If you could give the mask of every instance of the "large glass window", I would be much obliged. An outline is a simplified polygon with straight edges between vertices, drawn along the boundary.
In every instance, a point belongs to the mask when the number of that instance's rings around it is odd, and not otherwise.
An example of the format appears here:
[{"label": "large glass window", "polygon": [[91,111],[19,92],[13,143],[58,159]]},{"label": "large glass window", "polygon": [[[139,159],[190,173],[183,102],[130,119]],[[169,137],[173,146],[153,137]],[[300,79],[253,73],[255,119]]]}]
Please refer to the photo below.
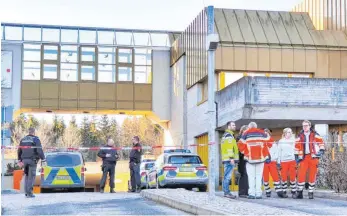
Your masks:
[{"label": "large glass window", "polygon": [[136,45],[149,46],[150,42],[149,33],[134,33],[134,44]]},{"label": "large glass window", "polygon": [[57,79],[58,75],[57,69],[57,65],[55,64],[44,64],[43,67],[43,79]]},{"label": "large glass window", "polygon": [[118,62],[121,63],[127,63],[131,64],[132,62],[132,49],[118,49]]},{"label": "large glass window", "polygon": [[111,44],[115,45],[116,44],[115,37],[115,33],[112,31],[98,31],[98,44]]},{"label": "large glass window", "polygon": [[40,80],[41,59],[41,45],[31,44],[24,44],[23,47],[23,64],[22,79],[25,80]]},{"label": "large glass window", "polygon": [[79,33],[79,37],[80,41],[78,42],[83,43],[88,43],[95,44],[96,42],[96,31],[82,30],[80,30]]},{"label": "large glass window", "polygon": [[149,49],[135,49],[135,69],[134,73],[135,79],[135,83],[151,83],[152,81],[152,65],[151,67],[152,61],[152,51]]},{"label": "large glass window", "polygon": [[48,42],[59,42],[60,40],[60,33],[59,29],[47,28],[43,28],[43,33],[42,38],[43,36],[42,40]]},{"label": "large glass window", "polygon": [[118,81],[132,81],[132,67],[118,67]]},{"label": "large glass window", "polygon": [[58,60],[58,45],[51,45],[53,46],[48,45],[44,45],[44,55],[43,59],[46,60]]},{"label": "large glass window", "polygon": [[132,33],[128,32],[116,32],[116,39],[117,45],[130,45],[134,44],[131,42],[133,42],[132,37],[133,36]]},{"label": "large glass window", "polygon": [[64,63],[78,63],[78,47],[76,46],[63,45],[62,47],[61,45],[61,62]]},{"label": "large glass window", "polygon": [[61,42],[68,43],[77,43],[78,41],[78,32],[77,30],[67,29],[62,29],[61,32]]},{"label": "large glass window", "polygon": [[22,40],[22,27],[16,27],[10,26],[6,26],[5,29],[5,39],[8,40]]},{"label": "large glass window", "polygon": [[42,45],[43,53],[42,59],[43,69],[43,79],[58,79],[58,69],[60,64],[59,59],[59,45],[49,44],[44,44]]},{"label": "large glass window", "polygon": [[78,64],[74,63],[61,63],[60,70],[60,80],[63,81],[78,81]]},{"label": "large glass window", "polygon": [[169,41],[168,34],[158,33],[151,33],[151,37],[152,45],[155,46],[170,46]]},{"label": "large glass window", "polygon": [[84,62],[94,62],[96,61],[95,56],[96,52],[95,47],[81,47],[81,61]]},{"label": "large glass window", "polygon": [[25,27],[24,30],[24,40],[33,41],[41,41],[41,28],[37,28]]},{"label": "large glass window", "polygon": [[98,81],[101,82],[115,82],[116,80],[116,48],[114,47],[99,47],[98,50]]},{"label": "large glass window", "polygon": [[87,65],[82,65],[81,68],[81,80],[86,81],[91,81],[95,80],[95,66]]}]

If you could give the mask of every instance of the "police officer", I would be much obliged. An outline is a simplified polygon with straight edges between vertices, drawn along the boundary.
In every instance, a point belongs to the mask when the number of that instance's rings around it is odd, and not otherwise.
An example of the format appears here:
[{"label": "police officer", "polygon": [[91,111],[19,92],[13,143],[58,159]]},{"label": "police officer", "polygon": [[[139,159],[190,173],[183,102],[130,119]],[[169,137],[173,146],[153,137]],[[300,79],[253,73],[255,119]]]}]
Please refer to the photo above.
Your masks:
[{"label": "police officer", "polygon": [[102,170],[103,174],[100,183],[100,192],[103,193],[104,191],[105,184],[106,182],[107,174],[109,174],[110,180],[109,184],[110,186],[110,193],[115,193],[114,189],[115,187],[114,179],[115,177],[115,169],[116,163],[119,157],[117,152],[115,148],[114,147],[114,140],[112,139],[108,139],[107,145],[104,147],[108,147],[110,149],[102,149],[98,152],[98,156],[103,159]]},{"label": "police officer", "polygon": [[36,135],[35,137],[35,129],[33,128],[29,128],[29,135],[25,136],[20,142],[20,144],[18,150],[18,154],[19,166],[24,167],[25,179],[25,195],[27,198],[31,198],[35,197],[32,192],[35,179],[36,175],[37,164],[39,159],[43,162],[45,162],[45,156],[43,152],[42,147],[40,140]]},{"label": "police officer", "polygon": [[142,151],[142,148],[139,142],[139,138],[138,136],[134,136],[132,140],[133,144],[133,147],[130,153],[130,160],[129,164],[131,179],[131,191],[129,192],[140,192],[141,186],[140,167]]}]

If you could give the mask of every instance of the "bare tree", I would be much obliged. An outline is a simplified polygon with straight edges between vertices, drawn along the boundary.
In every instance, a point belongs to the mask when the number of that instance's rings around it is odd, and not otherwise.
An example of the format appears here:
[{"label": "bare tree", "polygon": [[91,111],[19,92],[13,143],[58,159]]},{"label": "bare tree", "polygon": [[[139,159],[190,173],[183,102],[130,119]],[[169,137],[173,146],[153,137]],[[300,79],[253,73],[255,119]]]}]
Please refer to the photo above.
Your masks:
[{"label": "bare tree", "polygon": [[80,133],[78,128],[71,125],[66,128],[62,137],[62,147],[68,147],[68,148],[72,147],[76,147],[80,146],[81,142],[81,140]]}]

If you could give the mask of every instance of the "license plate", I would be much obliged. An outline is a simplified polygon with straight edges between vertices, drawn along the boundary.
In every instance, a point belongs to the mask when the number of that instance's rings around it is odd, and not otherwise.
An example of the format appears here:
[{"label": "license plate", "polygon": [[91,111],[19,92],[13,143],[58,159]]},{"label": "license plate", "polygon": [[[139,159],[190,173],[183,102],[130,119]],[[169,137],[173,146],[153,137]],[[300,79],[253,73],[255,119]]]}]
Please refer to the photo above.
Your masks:
[{"label": "license plate", "polygon": [[179,170],[182,172],[192,172],[192,168],[180,168]]},{"label": "license plate", "polygon": [[59,180],[70,180],[70,176],[56,176],[56,179]]}]

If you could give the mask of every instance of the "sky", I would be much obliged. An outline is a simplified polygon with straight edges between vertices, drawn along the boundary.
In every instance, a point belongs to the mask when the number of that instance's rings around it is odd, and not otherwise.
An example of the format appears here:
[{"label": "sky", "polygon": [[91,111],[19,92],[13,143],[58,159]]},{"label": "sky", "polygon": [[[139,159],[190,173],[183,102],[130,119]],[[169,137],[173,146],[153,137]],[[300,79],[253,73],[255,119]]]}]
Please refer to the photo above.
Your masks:
[{"label": "sky", "polygon": [[[11,23],[38,24],[73,26],[102,27],[115,28],[138,29],[160,30],[183,31],[194,19],[204,7],[212,5],[218,8],[248,9],[255,10],[267,10],[288,11],[303,0],[5,0],[1,2],[0,13],[0,21]],[[49,121],[52,119],[51,114],[34,115],[40,119],[44,118]],[[71,115],[61,115],[67,123],[71,119]],[[116,116],[117,121],[122,122],[126,116]],[[78,121],[80,122],[84,115],[76,115]]]},{"label": "sky", "polygon": [[259,10],[275,10],[286,11],[291,10],[294,6],[303,0],[5,0],[1,2],[1,22],[8,22],[34,24],[63,25],[74,26],[106,27],[115,28],[140,29],[163,30],[183,31],[192,21],[205,6],[213,5],[217,8],[250,9]]}]

